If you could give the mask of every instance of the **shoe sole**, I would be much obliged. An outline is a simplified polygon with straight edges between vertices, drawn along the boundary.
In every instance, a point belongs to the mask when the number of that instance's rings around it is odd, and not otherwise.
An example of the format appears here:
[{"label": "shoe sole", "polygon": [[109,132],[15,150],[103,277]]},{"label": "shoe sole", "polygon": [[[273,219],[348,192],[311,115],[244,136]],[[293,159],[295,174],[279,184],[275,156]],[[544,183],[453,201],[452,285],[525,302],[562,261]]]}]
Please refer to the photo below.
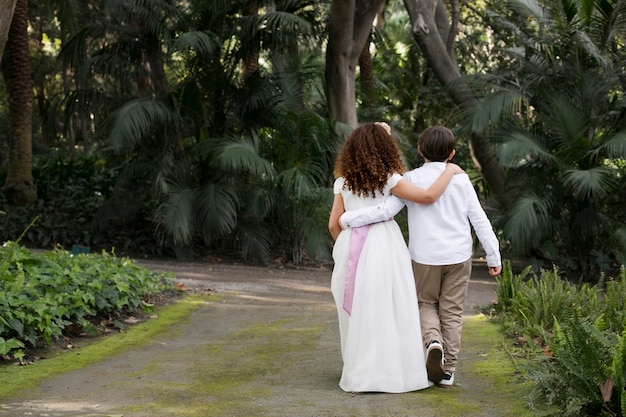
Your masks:
[{"label": "shoe sole", "polygon": [[438,347],[434,347],[428,350],[427,355],[426,367],[427,371],[428,379],[435,383],[439,383],[443,378],[445,374],[445,371],[442,366],[443,351]]}]

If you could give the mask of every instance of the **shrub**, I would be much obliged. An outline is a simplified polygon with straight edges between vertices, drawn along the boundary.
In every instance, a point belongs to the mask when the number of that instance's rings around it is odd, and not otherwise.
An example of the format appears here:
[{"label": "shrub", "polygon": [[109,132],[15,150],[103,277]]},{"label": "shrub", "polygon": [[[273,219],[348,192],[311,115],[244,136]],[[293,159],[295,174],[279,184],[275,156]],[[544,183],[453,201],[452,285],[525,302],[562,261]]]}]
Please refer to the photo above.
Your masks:
[{"label": "shrub", "polygon": [[626,416],[626,397],[624,389],[626,378],[626,336],[624,332],[626,312],[626,270],[622,267],[619,275],[616,279],[600,280],[598,284],[575,285],[561,278],[556,268],[551,271],[542,271],[540,276],[525,280],[527,269],[520,275],[511,274],[510,265],[504,265],[502,277],[498,279],[497,295],[501,313],[500,318],[506,332],[524,335],[533,355],[538,353],[537,347],[541,347],[541,356],[537,360],[532,358],[523,367],[527,377],[534,382],[530,398],[531,405],[536,408],[540,400],[559,407],[559,416]]},{"label": "shrub", "polygon": [[105,252],[100,255],[90,254],[73,255],[63,250],[40,253],[32,253],[13,242],[9,242],[0,249],[0,339],[0,355],[6,355],[11,352],[18,359],[23,356],[22,347],[36,347],[43,344],[50,345],[54,339],[61,337],[71,327],[80,332],[96,333],[103,328],[99,320],[114,321],[117,327],[122,327],[120,318],[141,310],[150,309],[155,298],[172,291],[174,287],[168,275],[154,273],[133,263],[128,258],[119,258]]}]

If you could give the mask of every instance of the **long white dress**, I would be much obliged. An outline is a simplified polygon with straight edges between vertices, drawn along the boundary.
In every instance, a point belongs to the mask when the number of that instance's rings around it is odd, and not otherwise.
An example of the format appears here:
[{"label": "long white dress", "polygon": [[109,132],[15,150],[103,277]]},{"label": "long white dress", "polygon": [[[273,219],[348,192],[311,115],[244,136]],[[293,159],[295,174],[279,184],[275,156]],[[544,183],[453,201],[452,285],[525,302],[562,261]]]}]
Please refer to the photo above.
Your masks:
[{"label": "long white dress", "polygon": [[[338,310],[343,366],[339,387],[348,392],[379,392],[398,393],[418,390],[430,387],[426,372],[418,306],[410,256],[400,228],[394,220],[369,225],[356,268],[351,313],[347,313],[344,301],[350,244],[354,232],[352,228],[343,230],[338,237],[333,248],[334,269],[332,275],[331,289]],[[342,195],[346,211],[379,204],[403,176],[395,173],[389,180],[384,190],[384,196],[359,198],[349,190],[343,189],[344,179],[339,177],[334,183],[334,193]]]}]

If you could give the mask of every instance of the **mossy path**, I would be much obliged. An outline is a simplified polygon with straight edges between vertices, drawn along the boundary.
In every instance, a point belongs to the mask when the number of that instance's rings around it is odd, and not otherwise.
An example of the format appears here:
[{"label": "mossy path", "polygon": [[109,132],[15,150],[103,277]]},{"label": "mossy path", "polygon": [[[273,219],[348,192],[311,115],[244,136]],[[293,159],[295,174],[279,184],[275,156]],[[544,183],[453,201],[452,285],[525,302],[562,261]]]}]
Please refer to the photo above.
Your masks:
[{"label": "mossy path", "polygon": [[515,372],[506,354],[497,327],[480,314],[469,311],[464,324],[462,357],[456,377],[457,383],[453,389],[434,388],[406,394],[349,394],[339,390],[338,383],[341,367],[336,311],[329,290],[330,272],[279,270],[197,266],[176,271],[181,281],[198,289],[210,289],[209,295],[194,295],[159,311],[159,317],[123,333],[50,358],[31,366],[0,370],[2,379],[0,416],[122,416],[126,417],[213,416],[247,417],[252,416],[416,416],[425,417],[456,416],[489,417],[532,416],[526,409]]}]

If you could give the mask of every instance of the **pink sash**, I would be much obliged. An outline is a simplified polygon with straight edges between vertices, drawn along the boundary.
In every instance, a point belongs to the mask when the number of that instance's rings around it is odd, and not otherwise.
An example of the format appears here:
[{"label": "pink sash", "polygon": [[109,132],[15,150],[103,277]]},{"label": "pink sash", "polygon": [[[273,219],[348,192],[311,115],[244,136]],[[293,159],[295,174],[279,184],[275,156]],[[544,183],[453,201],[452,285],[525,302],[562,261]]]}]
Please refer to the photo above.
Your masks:
[{"label": "pink sash", "polygon": [[355,284],[356,273],[361,252],[368,234],[369,229],[369,225],[356,228],[353,228],[350,240],[345,283],[343,304],[343,308],[350,316],[351,314]]}]

